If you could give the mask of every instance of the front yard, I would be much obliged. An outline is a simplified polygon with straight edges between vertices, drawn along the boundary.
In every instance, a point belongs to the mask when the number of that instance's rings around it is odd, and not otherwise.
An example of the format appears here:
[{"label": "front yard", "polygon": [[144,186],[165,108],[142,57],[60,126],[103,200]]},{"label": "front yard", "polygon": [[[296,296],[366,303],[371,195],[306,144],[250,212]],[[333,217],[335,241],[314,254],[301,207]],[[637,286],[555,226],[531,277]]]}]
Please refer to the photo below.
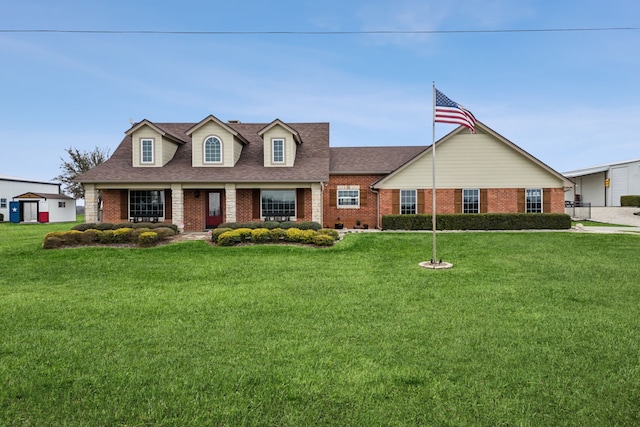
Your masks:
[{"label": "front yard", "polygon": [[2,223],[0,227],[0,425],[426,425],[632,425],[640,423],[640,288],[637,271],[639,236],[561,233],[454,233],[438,235],[438,253],[455,266],[448,271],[431,271],[417,266],[431,256],[430,233],[387,233],[351,234],[331,249],[285,246],[212,247],[201,241],[188,241],[148,249],[91,247],[42,251],[42,238],[48,231],[69,229],[69,225],[18,225]]}]

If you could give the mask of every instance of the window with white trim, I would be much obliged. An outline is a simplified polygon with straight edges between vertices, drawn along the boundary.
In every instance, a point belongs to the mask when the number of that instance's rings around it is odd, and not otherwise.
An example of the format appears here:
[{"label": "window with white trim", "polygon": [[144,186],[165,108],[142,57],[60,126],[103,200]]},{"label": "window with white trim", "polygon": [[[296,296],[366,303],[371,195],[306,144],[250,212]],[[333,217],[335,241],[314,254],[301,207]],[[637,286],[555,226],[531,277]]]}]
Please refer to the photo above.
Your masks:
[{"label": "window with white trim", "polygon": [[463,189],[462,194],[462,213],[480,213],[480,194],[479,189]]},{"label": "window with white trim", "polygon": [[400,190],[400,214],[417,214],[417,190]]},{"label": "window with white trim", "polygon": [[542,213],[542,189],[538,188],[539,189],[526,189],[526,213]]},{"label": "window with white trim", "polygon": [[154,149],[153,144],[154,146],[154,139],[141,139],[140,144],[141,142],[141,163],[150,164],[154,162],[154,158],[153,153]]},{"label": "window with white trim", "polygon": [[1,198],[0,201],[0,208],[7,208],[7,199],[5,198]]},{"label": "window with white trim", "polygon": [[284,139],[272,139],[272,163],[284,163],[285,159],[285,152],[284,154],[285,147],[285,143]]},{"label": "window with white trim", "polygon": [[296,190],[262,190],[261,195],[261,213],[263,218],[277,217],[280,218],[286,217],[291,218],[296,218]]},{"label": "window with white trim", "polygon": [[359,208],[360,204],[360,191],[358,186],[339,186],[336,193],[337,199],[337,208]]},{"label": "window with white trim", "polygon": [[130,190],[130,198],[129,202],[130,214],[131,217],[164,217],[164,192],[157,190]]},{"label": "window with white trim", "polygon": [[59,201],[58,203],[58,207],[61,208],[66,208],[66,202],[64,201]]},{"label": "window with white trim", "polygon": [[222,143],[220,139],[214,136],[211,136],[206,139],[204,143],[204,163],[222,163]]}]

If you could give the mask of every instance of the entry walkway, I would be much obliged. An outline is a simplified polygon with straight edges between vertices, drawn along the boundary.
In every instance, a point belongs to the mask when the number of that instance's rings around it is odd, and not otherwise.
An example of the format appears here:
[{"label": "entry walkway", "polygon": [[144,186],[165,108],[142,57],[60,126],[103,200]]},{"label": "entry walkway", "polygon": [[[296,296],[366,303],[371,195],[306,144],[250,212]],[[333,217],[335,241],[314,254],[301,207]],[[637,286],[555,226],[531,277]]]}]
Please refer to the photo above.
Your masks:
[{"label": "entry walkway", "polygon": [[640,227],[630,226],[623,227],[613,226],[582,226],[578,225],[572,228],[571,231],[578,232],[594,233],[605,234],[636,234],[640,235]]}]

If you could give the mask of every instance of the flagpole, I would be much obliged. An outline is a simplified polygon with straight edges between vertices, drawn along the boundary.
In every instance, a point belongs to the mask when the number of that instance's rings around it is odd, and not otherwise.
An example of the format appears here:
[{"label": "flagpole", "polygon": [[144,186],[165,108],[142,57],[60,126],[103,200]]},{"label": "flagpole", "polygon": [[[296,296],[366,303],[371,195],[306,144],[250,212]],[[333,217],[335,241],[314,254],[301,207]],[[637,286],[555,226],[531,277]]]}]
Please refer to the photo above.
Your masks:
[{"label": "flagpole", "polygon": [[432,132],[432,254],[433,254],[431,263],[435,264],[437,261],[436,236],[436,174],[435,170],[436,164],[435,160],[436,156],[435,143],[435,119],[436,97],[435,81],[434,80],[432,89],[433,95],[433,109]]}]

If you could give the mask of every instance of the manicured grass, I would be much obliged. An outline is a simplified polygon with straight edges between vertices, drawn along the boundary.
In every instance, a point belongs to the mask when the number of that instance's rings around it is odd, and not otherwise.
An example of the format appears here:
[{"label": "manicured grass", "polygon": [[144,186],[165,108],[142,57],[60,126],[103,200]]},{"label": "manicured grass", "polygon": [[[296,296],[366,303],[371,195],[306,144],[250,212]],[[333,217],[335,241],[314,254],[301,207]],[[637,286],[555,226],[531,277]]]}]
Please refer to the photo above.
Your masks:
[{"label": "manicured grass", "polygon": [[352,234],[332,249],[285,246],[211,247],[199,240],[148,249],[85,248],[44,251],[40,247],[44,233],[70,225],[0,225],[0,425],[171,425],[330,425],[426,425],[449,426],[480,425],[637,425],[640,421],[640,289],[637,270],[639,236],[562,233],[447,233],[438,236],[438,252],[455,267],[446,271],[431,271],[417,266],[431,256],[430,233],[386,233]]}]

